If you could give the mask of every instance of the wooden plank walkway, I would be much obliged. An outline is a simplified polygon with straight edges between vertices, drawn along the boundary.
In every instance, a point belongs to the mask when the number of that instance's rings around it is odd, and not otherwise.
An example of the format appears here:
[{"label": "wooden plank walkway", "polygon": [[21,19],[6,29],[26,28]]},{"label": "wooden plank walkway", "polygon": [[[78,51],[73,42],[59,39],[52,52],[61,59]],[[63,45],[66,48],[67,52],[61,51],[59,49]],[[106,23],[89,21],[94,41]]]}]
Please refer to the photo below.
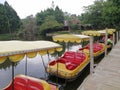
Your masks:
[{"label": "wooden plank walkway", "polygon": [[102,60],[101,61],[95,69],[95,73],[91,75],[88,76],[83,82],[77,90],[120,90],[120,41],[118,41],[116,45],[113,48],[109,54]]}]

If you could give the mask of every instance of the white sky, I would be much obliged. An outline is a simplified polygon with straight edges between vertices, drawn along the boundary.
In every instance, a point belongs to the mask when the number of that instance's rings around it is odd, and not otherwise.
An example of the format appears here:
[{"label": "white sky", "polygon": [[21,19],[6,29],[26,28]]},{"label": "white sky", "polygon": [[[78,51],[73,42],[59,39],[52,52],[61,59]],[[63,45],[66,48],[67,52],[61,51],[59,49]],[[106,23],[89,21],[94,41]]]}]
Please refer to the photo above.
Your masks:
[{"label": "white sky", "polygon": [[[25,18],[27,16],[32,15],[30,14],[34,15],[38,12],[41,12],[39,11],[44,10],[51,7],[52,1],[54,1],[55,6],[57,6],[61,9],[62,9],[63,12],[68,12],[68,13],[80,15],[83,11],[83,6],[87,6],[93,4],[93,1],[96,1],[94,0],[6,0],[14,9],[17,13],[20,18]],[[3,3],[5,0],[0,0],[0,3]]]}]

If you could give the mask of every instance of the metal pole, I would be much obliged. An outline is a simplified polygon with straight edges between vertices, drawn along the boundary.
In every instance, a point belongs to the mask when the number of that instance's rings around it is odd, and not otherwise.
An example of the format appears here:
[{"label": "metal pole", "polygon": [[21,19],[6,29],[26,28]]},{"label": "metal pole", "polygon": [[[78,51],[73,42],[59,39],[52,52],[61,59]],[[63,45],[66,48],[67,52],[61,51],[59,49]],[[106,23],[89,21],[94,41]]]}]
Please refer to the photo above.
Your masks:
[{"label": "metal pole", "polygon": [[113,42],[112,40],[113,47],[115,44],[115,40],[116,42],[115,37],[115,33],[113,33]]},{"label": "metal pole", "polygon": [[118,39],[120,39],[120,31],[118,31]]},{"label": "metal pole", "polygon": [[93,36],[90,36],[90,74],[92,75],[94,71],[94,63],[93,50]]},{"label": "metal pole", "polygon": [[[69,49],[68,42],[65,43],[65,49],[66,47],[65,51],[69,51]],[[67,46],[68,46],[68,47],[67,48]]]},{"label": "metal pole", "polygon": [[119,38],[118,31],[116,31],[116,35],[117,41],[118,43]]},{"label": "metal pole", "polygon": [[[57,67],[56,78],[56,82],[58,85],[58,78],[57,75],[58,77],[58,72],[59,64],[57,62]],[[59,51],[57,56],[59,57]],[[57,90],[57,87],[56,88]]]},{"label": "metal pole", "polygon": [[14,62],[12,62],[12,90],[14,90]]},{"label": "metal pole", "polygon": [[27,75],[27,55],[25,55],[26,59],[25,57],[25,75]]},{"label": "metal pole", "polygon": [[43,57],[41,56],[42,61],[45,71],[45,79],[47,79],[47,75],[46,77],[47,72],[45,64],[43,60]]},{"label": "metal pole", "polygon": [[108,33],[108,29],[106,28],[105,40],[105,56],[107,56],[107,45]]},{"label": "metal pole", "polygon": [[48,52],[47,51],[48,61],[48,65],[50,61],[50,57]]}]

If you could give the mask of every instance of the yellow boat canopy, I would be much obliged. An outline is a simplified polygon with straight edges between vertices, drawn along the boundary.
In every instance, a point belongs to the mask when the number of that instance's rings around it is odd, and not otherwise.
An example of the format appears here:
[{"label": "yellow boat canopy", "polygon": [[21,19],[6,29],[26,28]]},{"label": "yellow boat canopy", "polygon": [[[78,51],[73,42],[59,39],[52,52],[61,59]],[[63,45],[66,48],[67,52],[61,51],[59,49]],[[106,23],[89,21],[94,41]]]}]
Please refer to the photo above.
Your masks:
[{"label": "yellow boat canopy", "polygon": [[[112,34],[111,35],[117,30],[113,29],[109,29],[107,30],[108,34]],[[101,35],[105,35],[106,34],[106,30],[100,30],[98,31]]]},{"label": "yellow boat canopy", "polygon": [[102,34],[100,32],[96,31],[88,30],[90,31],[83,31],[82,33],[83,35],[94,36],[100,36]]},{"label": "yellow boat canopy", "polygon": [[[102,30],[96,31],[91,30],[87,31],[83,31],[82,33],[83,35],[94,36],[101,36],[106,34],[106,30]],[[107,29],[108,34],[112,34],[117,30],[114,29]]]},{"label": "yellow boat canopy", "polygon": [[15,40],[11,41],[0,41],[0,64],[3,63],[8,57],[12,62],[16,62],[22,60],[24,58],[24,54],[25,55],[30,58],[35,57],[37,54],[38,53],[41,55],[45,55],[47,53],[51,54],[55,52],[55,51],[59,51],[58,52],[62,50],[62,46],[56,43],[48,41],[20,41]]},{"label": "yellow boat canopy", "polygon": [[77,34],[79,35],[75,34],[63,34],[59,35],[53,36],[53,40],[55,41],[64,42],[75,42],[80,43],[84,40],[85,41],[89,41],[89,36],[83,35],[81,35]]}]

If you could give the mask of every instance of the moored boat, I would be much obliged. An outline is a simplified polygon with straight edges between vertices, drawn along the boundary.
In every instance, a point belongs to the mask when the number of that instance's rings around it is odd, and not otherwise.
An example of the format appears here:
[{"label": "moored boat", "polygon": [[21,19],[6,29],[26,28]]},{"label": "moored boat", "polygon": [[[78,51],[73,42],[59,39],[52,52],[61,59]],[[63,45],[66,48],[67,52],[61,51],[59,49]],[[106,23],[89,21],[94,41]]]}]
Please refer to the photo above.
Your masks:
[{"label": "moored boat", "polygon": [[[4,63],[6,60],[10,60],[12,64],[12,79],[10,83],[4,88],[1,90],[60,90],[60,89],[59,85],[47,82],[47,81],[36,78],[30,76],[24,75],[15,75],[15,78],[14,75],[14,63],[19,62],[20,62],[25,56],[27,61],[27,58],[32,58],[39,54],[41,55],[41,56],[49,53],[50,54],[56,52],[54,51],[58,52],[62,50],[62,46],[56,43],[48,41],[42,41],[44,40],[38,41],[23,41],[13,40],[11,41],[0,41],[0,48],[1,46],[0,53],[0,64]],[[26,67],[25,69],[27,69]]]},{"label": "moored boat", "polygon": [[52,60],[49,64],[47,68],[48,73],[52,75],[59,76],[57,77],[63,78],[69,80],[71,80],[77,77],[82,70],[86,67],[86,64],[87,66],[89,62],[89,58],[87,54],[82,52],[67,51],[61,56],[61,57],[56,60]]},{"label": "moored boat", "polygon": [[[90,62],[89,59],[90,61],[88,54],[83,52],[71,51],[68,50],[64,52],[64,54],[55,60],[50,60],[52,61],[48,64],[47,69],[47,71],[50,75],[59,77],[65,79],[69,81],[76,79],[82,71],[88,64]],[[61,42],[65,42],[67,46],[67,43],[71,42],[72,43],[76,42],[77,43],[83,43],[85,41],[89,41],[89,36],[77,34],[63,34],[59,35],[53,36],[53,40],[56,41]]]},{"label": "moored boat", "polygon": [[[14,77],[14,81],[15,82],[11,81],[8,86],[7,86],[2,90],[59,90],[59,86],[52,84],[49,83],[43,80],[36,78],[28,76],[23,75],[21,74],[22,75],[17,75]],[[14,82],[14,86],[13,84]]]},{"label": "moored boat", "polygon": [[[106,29],[102,30],[96,30],[98,31],[94,30],[83,31],[82,34],[85,35],[97,37],[101,38],[99,37],[102,37],[103,38],[104,36],[104,40],[102,40],[102,44],[103,43],[107,45],[106,46],[108,50],[111,49],[115,42],[115,36],[114,35],[116,31],[115,29]],[[109,36],[112,36],[111,38],[112,42],[112,44],[108,44],[107,40]],[[101,42],[101,40],[98,41]],[[105,43],[105,42],[106,42],[107,43]]]},{"label": "moored boat", "polygon": [[[99,56],[105,52],[105,44],[103,43],[94,43],[93,46],[93,53],[94,57],[98,57]],[[78,51],[82,51],[88,54],[90,54],[90,45],[89,44],[85,46],[84,47],[79,49]]]}]

